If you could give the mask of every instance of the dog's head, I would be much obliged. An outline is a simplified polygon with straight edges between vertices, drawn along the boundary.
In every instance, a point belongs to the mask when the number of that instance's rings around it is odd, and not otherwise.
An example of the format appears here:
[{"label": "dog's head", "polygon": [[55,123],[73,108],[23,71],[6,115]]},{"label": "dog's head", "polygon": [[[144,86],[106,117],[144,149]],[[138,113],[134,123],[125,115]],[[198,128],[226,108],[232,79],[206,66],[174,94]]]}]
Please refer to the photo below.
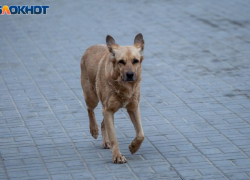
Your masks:
[{"label": "dog's head", "polygon": [[110,59],[113,64],[113,69],[116,75],[121,77],[122,80],[126,82],[134,82],[141,79],[141,64],[143,60],[143,56],[142,54],[144,47],[144,42],[142,34],[140,33],[135,37],[134,41],[134,45],[130,46],[120,46],[116,44],[114,39],[109,35],[107,35],[106,40],[107,46],[110,52]]}]

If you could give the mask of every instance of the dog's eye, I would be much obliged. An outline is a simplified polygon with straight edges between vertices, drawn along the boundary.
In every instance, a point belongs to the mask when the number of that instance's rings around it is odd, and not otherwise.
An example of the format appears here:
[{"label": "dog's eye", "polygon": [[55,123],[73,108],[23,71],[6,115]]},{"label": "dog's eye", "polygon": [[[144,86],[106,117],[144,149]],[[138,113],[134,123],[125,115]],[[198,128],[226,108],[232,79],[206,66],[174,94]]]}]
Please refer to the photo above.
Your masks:
[{"label": "dog's eye", "polygon": [[118,63],[121,64],[125,65],[125,61],[123,60],[119,60]]},{"label": "dog's eye", "polygon": [[139,63],[139,60],[135,59],[133,60],[133,64]]}]

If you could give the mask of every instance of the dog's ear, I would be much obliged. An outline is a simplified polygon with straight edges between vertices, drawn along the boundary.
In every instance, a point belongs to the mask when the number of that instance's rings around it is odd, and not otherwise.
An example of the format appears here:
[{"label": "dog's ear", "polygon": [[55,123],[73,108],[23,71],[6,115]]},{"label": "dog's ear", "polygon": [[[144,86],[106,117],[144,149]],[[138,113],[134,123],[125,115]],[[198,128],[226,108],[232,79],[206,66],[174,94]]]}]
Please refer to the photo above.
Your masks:
[{"label": "dog's ear", "polygon": [[106,39],[106,43],[108,48],[110,52],[114,55],[115,52],[114,49],[115,48],[118,46],[115,41],[113,37],[109,35],[107,35]]},{"label": "dog's ear", "polygon": [[140,32],[139,34],[137,34],[134,40],[134,46],[138,49],[141,54],[144,48],[144,41],[143,36]]}]

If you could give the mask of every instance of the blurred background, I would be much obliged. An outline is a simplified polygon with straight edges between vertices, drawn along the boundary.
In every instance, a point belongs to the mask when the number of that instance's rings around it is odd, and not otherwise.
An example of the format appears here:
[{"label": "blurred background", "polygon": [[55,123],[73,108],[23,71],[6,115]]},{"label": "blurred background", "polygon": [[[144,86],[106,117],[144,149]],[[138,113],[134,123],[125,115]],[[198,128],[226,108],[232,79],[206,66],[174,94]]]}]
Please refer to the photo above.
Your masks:
[{"label": "blurred background", "polygon": [[[0,5],[50,5],[46,15],[0,15],[0,179],[28,180],[35,179],[139,179],[237,179],[250,179],[250,35],[250,5],[248,0],[207,0],[193,1],[189,0],[123,1],[104,0],[84,1],[48,1],[30,0],[26,1],[2,0]],[[134,155],[130,154],[128,146],[136,134],[124,108],[115,114],[115,127],[121,151],[129,163],[118,165],[112,164],[112,156],[110,150],[101,149],[101,135],[95,141],[89,133],[88,117],[80,83],[80,59],[85,50],[90,46],[96,44],[105,44],[106,34],[112,35],[119,45],[131,45],[137,33],[142,33],[145,41],[143,68],[143,77],[141,85],[141,110],[142,122],[146,138],[140,150]],[[103,118],[100,104],[95,111],[99,127]]]}]

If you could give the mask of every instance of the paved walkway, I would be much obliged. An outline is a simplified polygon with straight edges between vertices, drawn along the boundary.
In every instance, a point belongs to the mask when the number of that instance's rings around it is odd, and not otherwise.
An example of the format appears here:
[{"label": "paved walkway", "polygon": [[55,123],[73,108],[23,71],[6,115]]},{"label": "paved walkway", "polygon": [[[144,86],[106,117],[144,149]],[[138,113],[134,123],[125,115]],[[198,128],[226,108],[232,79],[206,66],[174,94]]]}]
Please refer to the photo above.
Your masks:
[{"label": "paved walkway", "polygon": [[[100,1],[33,1],[29,0],[24,3],[32,5],[38,4],[51,5],[47,15],[0,15],[0,180],[25,180],[112,179],[167,179],[171,180],[184,179],[213,179],[220,180],[224,179],[241,180],[250,179],[250,5],[248,0],[201,0],[197,1],[187,0],[127,1],[104,0]],[[122,152],[126,157],[129,163],[117,165],[112,163],[110,150],[101,148],[101,134],[97,140],[93,139],[89,132],[88,118],[80,84],[80,58],[86,48],[94,44],[105,43],[106,34],[112,35],[118,43],[124,45],[132,43],[135,35],[141,31],[145,39],[145,59],[143,63],[143,71],[141,107],[142,122],[146,138],[139,151],[134,155],[130,154],[128,146],[136,134],[125,110],[119,111],[115,117],[116,131]],[[96,113],[99,126],[102,120],[101,107],[97,106]],[[8,1],[6,5],[20,5],[23,1]]]}]

